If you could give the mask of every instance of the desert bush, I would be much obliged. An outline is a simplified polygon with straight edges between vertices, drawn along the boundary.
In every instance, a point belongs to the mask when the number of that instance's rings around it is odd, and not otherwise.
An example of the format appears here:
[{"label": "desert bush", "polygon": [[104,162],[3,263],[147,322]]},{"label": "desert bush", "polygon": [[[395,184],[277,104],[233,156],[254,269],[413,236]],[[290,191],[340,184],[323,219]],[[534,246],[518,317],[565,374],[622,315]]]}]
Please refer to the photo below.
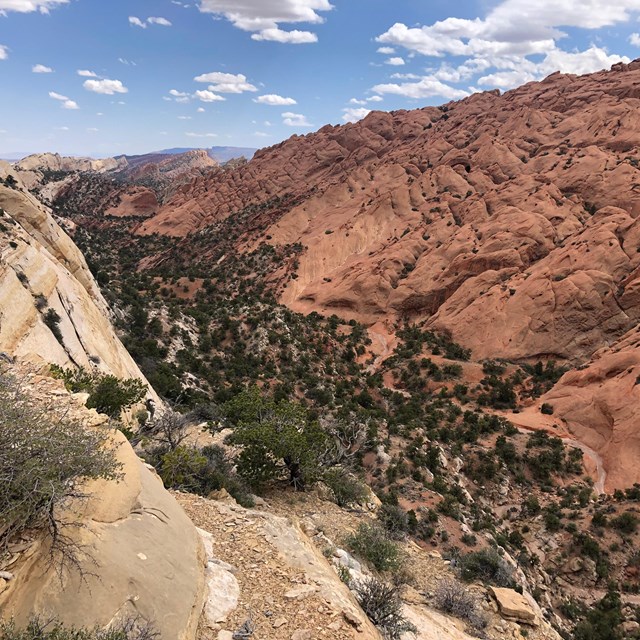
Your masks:
[{"label": "desert bush", "polygon": [[368,617],[378,629],[385,640],[399,640],[403,634],[410,632],[415,633],[416,629],[404,616],[402,612],[402,602],[399,587],[388,584],[374,577],[368,577],[354,584],[354,588],[357,600]]},{"label": "desert bush", "polygon": [[113,418],[119,417],[122,410],[126,409],[144,398],[147,392],[147,387],[142,381],[133,378],[121,380],[112,375],[106,375],[98,378],[93,388],[87,401],[87,407],[92,408]]},{"label": "desert bush", "polygon": [[0,621],[0,640],[154,640],[160,636],[150,624],[131,619],[123,622],[108,630],[96,628],[91,629],[71,627],[66,627],[56,620],[44,622],[37,618],[33,618],[23,629],[17,627],[14,621]]},{"label": "desert bush", "polygon": [[458,566],[461,577],[466,581],[478,580],[501,587],[513,587],[513,570],[495,549],[487,549],[471,552],[460,557],[458,561]]},{"label": "desert bush", "polygon": [[622,533],[631,534],[636,531],[638,524],[638,516],[631,512],[627,511],[616,517],[611,519],[611,525]]},{"label": "desert bush", "polygon": [[383,504],[378,511],[378,519],[392,538],[400,540],[405,537],[410,528],[408,515],[400,506],[391,504]]},{"label": "desert bush", "polygon": [[397,544],[389,538],[388,534],[380,525],[361,523],[356,532],[347,538],[346,543],[351,550],[377,570],[383,572],[395,572],[400,570],[405,560],[401,550]]},{"label": "desert bush", "polygon": [[438,584],[434,596],[436,607],[443,612],[457,617],[466,621],[475,630],[481,630],[487,625],[487,621],[482,611],[478,598],[472,593],[462,584],[456,580],[452,579],[445,579]]},{"label": "desert bush", "polygon": [[344,469],[339,467],[335,467],[325,472],[322,477],[323,482],[328,486],[332,493],[333,499],[337,505],[344,508],[349,506],[361,504],[366,500],[369,495],[367,487],[351,474]]},{"label": "desert bush", "polygon": [[147,392],[147,386],[140,380],[134,378],[126,379],[120,379],[115,376],[89,372],[81,366],[77,369],[66,369],[53,365],[50,370],[53,376],[64,381],[66,389],[73,393],[83,392],[90,393],[87,402],[87,407],[92,408],[113,418],[118,418],[122,410],[127,409],[144,398]]},{"label": "desert bush", "polygon": [[224,451],[221,447],[213,445],[200,449],[180,445],[173,450],[165,445],[144,452],[145,459],[156,468],[166,487],[179,489],[206,496],[212,492],[223,488],[243,506],[249,508],[254,506],[253,498],[247,486],[235,473],[231,464],[227,461]]},{"label": "desert bush", "polygon": [[26,393],[19,380],[7,373],[0,372],[0,546],[7,543],[17,534],[27,529],[42,529],[50,535],[53,552],[60,551],[66,559],[73,560],[76,548],[64,532],[59,514],[72,500],[86,497],[82,490],[82,482],[89,479],[118,479],[119,468],[108,440],[108,432],[101,429],[86,430],[82,425],[65,415],[59,415],[49,407],[43,406]]},{"label": "desert bush", "polygon": [[306,484],[319,478],[323,453],[330,449],[328,438],[317,422],[311,419],[305,407],[300,404],[283,400],[277,401],[261,394],[260,390],[254,386],[236,396],[225,405],[225,414],[235,430],[230,439],[232,443],[243,447],[237,459],[238,472],[250,485],[259,488],[270,481],[280,478],[287,472],[289,482],[295,489],[303,489]]}]

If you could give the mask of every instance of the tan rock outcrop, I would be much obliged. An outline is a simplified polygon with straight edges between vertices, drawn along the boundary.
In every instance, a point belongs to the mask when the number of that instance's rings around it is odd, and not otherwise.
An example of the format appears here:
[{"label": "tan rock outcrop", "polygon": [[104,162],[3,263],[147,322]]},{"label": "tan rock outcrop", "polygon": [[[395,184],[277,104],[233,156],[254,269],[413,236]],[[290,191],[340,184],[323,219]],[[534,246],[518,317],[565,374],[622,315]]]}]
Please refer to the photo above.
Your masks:
[{"label": "tan rock outcrop", "polygon": [[[121,378],[145,378],[116,335],[109,319],[109,309],[81,253],[69,237],[54,220],[49,211],[24,190],[0,186],[1,229],[0,234],[0,350],[24,360],[36,360],[67,367],[76,365],[113,374]],[[55,310],[60,319],[58,326],[62,340],[57,339],[43,318],[49,309]],[[157,399],[151,388],[150,395]]]},{"label": "tan rock outcrop", "polygon": [[[91,496],[86,503],[69,505],[64,532],[80,545],[79,564],[61,569],[50,562],[46,539],[42,540],[36,551],[18,559],[11,567],[14,577],[0,596],[0,610],[4,618],[14,617],[19,626],[35,615],[45,619],[56,617],[67,625],[101,627],[130,618],[139,618],[152,624],[163,640],[193,640],[202,607],[205,559],[201,541],[194,526],[160,481],[135,454],[123,435],[115,431],[112,437],[122,469],[121,481],[96,481],[85,489]],[[85,424],[89,428],[97,428],[106,418],[84,408],[80,401],[65,394],[59,381],[37,376],[30,376],[31,395],[48,403],[53,397],[58,408],[68,402],[67,416]]]}]

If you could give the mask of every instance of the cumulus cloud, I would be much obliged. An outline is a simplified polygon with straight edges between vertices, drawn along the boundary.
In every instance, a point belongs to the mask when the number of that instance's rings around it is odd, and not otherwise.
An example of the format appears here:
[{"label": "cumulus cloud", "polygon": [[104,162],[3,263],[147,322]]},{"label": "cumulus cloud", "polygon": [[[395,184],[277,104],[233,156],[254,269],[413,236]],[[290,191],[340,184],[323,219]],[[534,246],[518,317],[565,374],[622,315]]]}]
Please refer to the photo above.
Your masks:
[{"label": "cumulus cloud", "polygon": [[199,5],[200,12],[207,13],[226,18],[237,28],[253,33],[252,38],[256,40],[271,41],[294,44],[312,43],[318,41],[315,33],[307,31],[286,31],[280,28],[280,24],[295,24],[300,23],[319,24],[325,21],[320,12],[330,11],[333,7],[328,0],[249,0],[244,0],[240,3],[235,0],[200,0]]},{"label": "cumulus cloud", "polygon": [[378,48],[376,52],[387,55],[391,55],[395,53],[395,48],[387,46],[383,46]]},{"label": "cumulus cloud", "polygon": [[88,70],[77,70],[77,75],[84,77],[94,78],[98,77],[97,74],[92,71]]},{"label": "cumulus cloud", "polygon": [[190,101],[191,97],[189,93],[180,91],[172,88],[169,92],[169,96],[166,96],[162,99],[169,101],[174,101],[180,103],[186,103]]},{"label": "cumulus cloud", "polygon": [[[640,13],[640,0],[562,0],[501,0],[483,17],[464,19],[452,17],[423,26],[409,26],[398,22],[375,39],[384,47],[408,50],[410,56],[420,54],[434,58],[449,56],[462,57],[463,61],[457,68],[445,63],[421,77],[393,75],[397,80],[417,80],[413,83],[378,85],[385,91],[413,97],[428,97],[439,95],[449,98],[459,97],[461,89],[445,85],[465,83],[475,78],[478,85],[488,87],[510,88],[531,80],[538,80],[555,71],[583,74],[596,71],[628,59],[622,56],[609,54],[605,49],[594,45],[583,51],[565,51],[559,45],[567,35],[563,29],[597,29],[627,22]],[[631,34],[630,43],[640,45],[640,34]]]},{"label": "cumulus cloud", "polygon": [[405,64],[404,58],[400,57],[391,57],[385,61],[385,65],[386,64],[394,66],[401,66]]},{"label": "cumulus cloud", "polygon": [[0,0],[0,13],[12,11],[27,13],[38,11],[45,14],[49,13],[49,10],[63,4],[67,4],[70,0]]},{"label": "cumulus cloud", "polygon": [[194,78],[195,82],[211,83],[208,88],[210,92],[227,93],[233,93],[254,92],[258,91],[257,87],[247,82],[246,76],[242,74],[233,74],[222,72],[209,72],[211,73],[202,74]]},{"label": "cumulus cloud", "polygon": [[100,80],[87,80],[82,84],[86,90],[105,95],[113,95],[117,93],[121,94],[129,92],[120,80],[113,80],[105,78]]},{"label": "cumulus cloud", "polygon": [[426,76],[415,82],[379,84],[373,87],[373,91],[382,94],[393,94],[402,96],[413,99],[422,99],[436,97],[442,97],[449,100],[460,99],[469,95],[469,92],[450,86],[431,76]]},{"label": "cumulus cloud", "polygon": [[252,100],[256,103],[260,104],[264,104],[274,106],[287,106],[296,105],[297,103],[295,99],[288,97],[283,97],[276,94],[266,94]]},{"label": "cumulus cloud", "polygon": [[34,73],[41,74],[45,74],[52,73],[53,69],[47,66],[41,64],[37,64],[32,67],[32,72]]},{"label": "cumulus cloud", "polygon": [[632,45],[636,46],[640,46],[640,34],[638,33],[632,33],[629,37],[629,41]]},{"label": "cumulus cloud", "polygon": [[318,42],[318,36],[313,32],[297,30],[287,31],[277,28],[264,29],[258,33],[252,34],[251,38],[256,41],[270,41],[291,44],[306,44]]},{"label": "cumulus cloud", "polygon": [[283,120],[283,124],[287,126],[296,127],[312,127],[313,125],[309,123],[305,115],[291,112],[286,112],[282,114]]},{"label": "cumulus cloud", "polygon": [[76,110],[80,108],[77,103],[66,96],[63,95],[56,92],[50,91],[49,93],[49,97],[60,102],[62,108],[69,110]]},{"label": "cumulus cloud", "polygon": [[372,111],[368,109],[363,107],[358,108],[347,108],[343,109],[343,113],[342,120],[346,122],[355,122],[367,116]]},{"label": "cumulus cloud", "polygon": [[137,26],[142,28],[146,28],[146,23],[141,20],[137,17],[133,16],[129,16],[128,20],[131,25]]},{"label": "cumulus cloud", "polygon": [[209,102],[224,101],[227,99],[209,90],[199,90],[194,93],[195,97],[203,102]]},{"label": "cumulus cloud", "polygon": [[5,45],[0,45],[0,60],[4,60],[8,58],[8,47],[4,46]]}]

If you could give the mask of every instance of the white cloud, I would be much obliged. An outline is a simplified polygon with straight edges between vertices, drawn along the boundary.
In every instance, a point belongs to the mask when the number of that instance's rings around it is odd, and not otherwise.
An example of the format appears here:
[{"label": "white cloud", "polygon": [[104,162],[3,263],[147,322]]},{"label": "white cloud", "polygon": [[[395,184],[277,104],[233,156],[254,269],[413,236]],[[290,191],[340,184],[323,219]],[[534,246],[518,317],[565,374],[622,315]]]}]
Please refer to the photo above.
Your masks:
[{"label": "white cloud", "polygon": [[4,46],[5,45],[0,45],[0,60],[4,60],[8,58],[8,51],[9,51],[8,47]]},{"label": "white cloud", "polygon": [[99,129],[94,127],[90,127],[85,130],[90,133],[94,133],[99,131]]},{"label": "white cloud", "polygon": [[77,70],[77,75],[81,76],[82,77],[87,77],[94,78],[98,77],[97,74],[92,71],[88,70]]},{"label": "white cloud", "polygon": [[108,79],[107,78],[99,80],[87,80],[82,84],[86,90],[105,95],[113,95],[117,93],[127,93],[128,89],[123,85],[121,81]]},{"label": "white cloud", "polygon": [[297,30],[287,31],[277,28],[264,29],[258,33],[252,34],[251,38],[256,41],[271,41],[290,44],[308,44],[317,42],[319,37],[313,32]]},{"label": "white cloud", "polygon": [[59,126],[61,127],[56,127],[55,130],[62,131],[69,131],[69,127],[65,126]]},{"label": "white cloud", "polygon": [[289,106],[297,104],[296,100],[292,98],[288,97],[283,97],[276,94],[266,94],[252,100],[256,103],[260,104],[264,104],[274,106]]},{"label": "white cloud", "polygon": [[47,66],[41,64],[37,64],[32,67],[32,72],[34,73],[41,74],[45,74],[52,73],[53,69]]},{"label": "white cloud", "polygon": [[404,58],[400,57],[391,57],[385,61],[385,65],[386,64],[394,66],[401,66],[405,64]]},{"label": "white cloud", "polygon": [[172,23],[167,19],[163,17],[149,17],[144,21],[139,18],[135,16],[129,16],[128,20],[131,25],[137,26],[141,28],[146,29],[148,25],[172,26]]},{"label": "white cloud", "polygon": [[395,73],[391,75],[392,80],[393,79],[408,80],[418,80],[421,78],[419,75],[412,73]]},{"label": "white cloud", "polygon": [[355,122],[367,116],[372,111],[363,107],[358,108],[347,108],[343,109],[344,113],[342,117],[343,121],[348,122]]},{"label": "white cloud", "polygon": [[176,117],[178,118],[176,119],[183,120],[190,120],[193,118],[190,116],[181,115]]},{"label": "white cloud", "polygon": [[319,24],[325,21],[319,12],[330,11],[333,7],[328,0],[244,0],[240,3],[236,0],[200,0],[199,5],[200,12],[209,13],[226,18],[237,28],[253,33],[252,38],[256,40],[264,40],[296,44],[317,42],[317,37],[314,33],[307,31],[285,31],[279,27],[283,24],[302,23]]},{"label": "white cloud", "polygon": [[457,89],[443,83],[432,76],[426,76],[418,81],[412,82],[380,84],[373,87],[373,91],[382,94],[393,94],[415,99],[421,99],[435,97],[443,97],[450,100],[456,99],[460,99],[470,94],[466,91]]},{"label": "white cloud", "polygon": [[270,137],[271,134],[259,131],[255,131],[257,132],[254,132],[254,136],[259,137]]},{"label": "white cloud", "polygon": [[172,26],[172,23],[167,19],[163,17],[151,17],[147,18],[147,24],[153,24],[161,26]]},{"label": "white cloud", "polygon": [[242,93],[247,91],[252,92],[258,91],[257,87],[247,82],[246,76],[242,74],[233,74],[222,72],[209,72],[211,73],[202,74],[193,78],[197,82],[202,82],[211,83],[208,89],[210,91],[222,93]]},{"label": "white cloud", "polygon": [[68,110],[75,110],[79,109],[78,104],[74,101],[63,95],[56,92],[50,91],[49,93],[49,97],[60,102],[61,102],[61,107]]},{"label": "white cloud", "polygon": [[361,100],[354,98],[352,98],[349,100],[349,104],[358,105],[364,105],[366,104],[366,100]]},{"label": "white cloud", "polygon": [[[570,73],[590,73],[608,67],[627,58],[610,54],[603,48],[593,45],[583,51],[566,51],[559,47],[560,41],[567,35],[562,29],[597,29],[627,22],[640,13],[640,0],[531,0],[501,0],[495,3],[485,16],[472,19],[449,18],[426,25],[411,27],[398,22],[375,39],[382,45],[408,50],[409,56],[418,54],[438,58],[453,56],[466,58],[457,68],[445,63],[438,69],[430,69],[424,78],[395,77],[399,79],[416,79],[416,84],[382,85],[386,90],[413,97],[429,97],[433,95],[453,96],[458,89],[451,87],[447,91],[437,87],[436,82],[458,84],[477,78],[476,82],[481,85],[509,88],[531,80],[537,80],[555,71]],[[632,34],[628,41],[640,47],[640,34]]]},{"label": "white cloud", "polygon": [[117,60],[121,63],[127,66],[136,66],[136,62],[125,59],[121,57]]},{"label": "white cloud", "polygon": [[201,133],[191,132],[187,132],[184,134],[188,137],[197,138],[213,138],[218,137],[218,134],[214,133]]},{"label": "white cloud", "polygon": [[198,107],[197,112],[200,113],[204,113],[206,110],[202,107]]},{"label": "white cloud", "polygon": [[387,55],[391,55],[395,53],[396,52],[395,48],[386,46],[385,46],[377,48],[377,52],[379,53]]},{"label": "white cloud", "polygon": [[290,112],[286,112],[282,114],[283,120],[283,124],[293,127],[313,127],[308,121],[305,115]]},{"label": "white cloud", "polygon": [[24,13],[39,11],[44,14],[49,13],[49,10],[61,4],[67,4],[70,0],[0,0],[0,13],[14,11]]},{"label": "white cloud", "polygon": [[367,102],[382,102],[383,100],[383,98],[377,94],[366,99]]},{"label": "white cloud", "polygon": [[629,41],[632,45],[636,46],[640,46],[640,34],[638,33],[632,33],[629,37]]},{"label": "white cloud", "polygon": [[209,102],[224,101],[227,99],[223,97],[208,90],[199,90],[195,92],[194,96],[203,102]]}]

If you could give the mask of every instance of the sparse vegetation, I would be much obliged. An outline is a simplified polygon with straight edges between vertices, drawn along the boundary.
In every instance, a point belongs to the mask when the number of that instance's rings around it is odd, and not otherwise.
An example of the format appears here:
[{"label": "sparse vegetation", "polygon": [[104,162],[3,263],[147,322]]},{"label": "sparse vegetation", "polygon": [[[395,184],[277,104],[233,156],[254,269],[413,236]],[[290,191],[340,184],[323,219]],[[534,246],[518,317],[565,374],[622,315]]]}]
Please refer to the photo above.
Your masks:
[{"label": "sparse vegetation", "polygon": [[405,618],[402,612],[402,601],[400,596],[399,587],[384,582],[374,577],[368,577],[354,585],[357,600],[364,611],[381,633],[385,640],[399,640],[406,632],[415,632],[416,628]]}]

